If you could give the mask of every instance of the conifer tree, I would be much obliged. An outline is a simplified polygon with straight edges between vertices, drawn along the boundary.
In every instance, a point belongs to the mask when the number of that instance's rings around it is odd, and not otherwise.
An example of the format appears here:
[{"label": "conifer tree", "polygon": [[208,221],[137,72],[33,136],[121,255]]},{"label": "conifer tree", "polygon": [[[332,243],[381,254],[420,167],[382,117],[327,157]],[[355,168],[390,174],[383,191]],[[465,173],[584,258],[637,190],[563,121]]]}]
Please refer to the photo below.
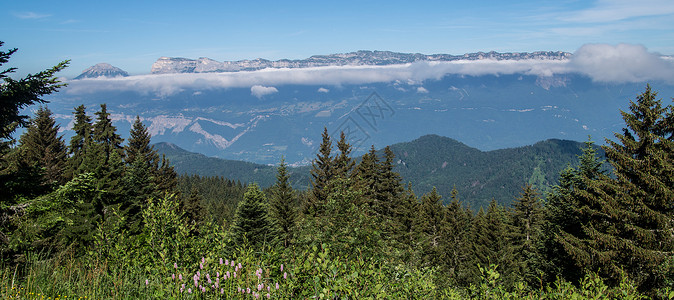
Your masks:
[{"label": "conifer tree", "polygon": [[436,264],[441,261],[442,254],[441,244],[445,218],[445,212],[441,197],[437,192],[435,186],[432,191],[422,196],[419,206],[419,215],[416,226],[418,233],[422,262],[427,266],[431,266]]},{"label": "conifer tree", "polygon": [[272,229],[269,223],[267,211],[267,201],[265,196],[256,183],[254,183],[248,186],[243,199],[239,204],[236,211],[233,224],[231,230],[234,240],[240,244],[247,242],[252,246],[258,247],[269,241],[272,236]]},{"label": "conifer tree", "polygon": [[523,188],[519,198],[517,198],[513,204],[512,225],[514,231],[512,237],[513,248],[515,255],[515,270],[519,276],[530,284],[533,284],[538,277],[537,263],[540,259],[538,255],[543,221],[543,211],[537,191],[530,184],[526,184]]},{"label": "conifer tree", "polygon": [[66,167],[66,147],[62,137],[57,134],[60,126],[56,125],[50,110],[45,107],[40,107],[36,113],[35,117],[31,119],[30,124],[27,130],[21,137],[19,147],[24,153],[23,158],[28,165],[32,164],[41,169],[42,176],[41,185],[54,187],[65,183],[66,179],[63,173]]},{"label": "conifer tree", "polygon": [[352,151],[351,146],[346,140],[345,132],[340,132],[340,139],[337,144],[338,149],[340,153],[337,157],[334,158],[335,172],[335,177],[347,178],[351,175],[351,171],[353,170],[355,163],[350,156]]},{"label": "conifer tree", "polygon": [[90,117],[86,115],[86,109],[84,105],[77,106],[73,113],[75,116],[73,130],[76,134],[71,138],[68,152],[70,155],[68,162],[69,167],[67,176],[70,178],[74,177],[83,161],[85,154],[85,146],[91,145],[92,139],[92,121]]},{"label": "conifer tree", "polygon": [[98,163],[107,163],[112,155],[112,152],[117,152],[121,159],[123,157],[122,146],[123,139],[116,133],[116,129],[111,120],[107,111],[107,104],[100,104],[101,110],[95,113],[97,117],[94,125],[93,126],[93,140],[101,147],[104,160]]},{"label": "conifer tree", "polygon": [[198,230],[192,233],[198,233],[199,226],[200,227],[206,223],[207,219],[207,212],[202,203],[203,199],[196,186],[192,186],[189,197],[185,198],[181,202],[181,209],[185,218],[189,225],[190,225]]},{"label": "conifer tree", "polygon": [[626,125],[622,134],[616,134],[617,141],[607,140],[609,145],[604,147],[609,162],[614,169],[615,179],[608,176],[601,176],[594,180],[582,180],[590,192],[579,195],[581,207],[573,212],[580,218],[582,233],[574,235],[568,232],[562,232],[561,242],[576,264],[588,270],[596,271],[617,283],[624,272],[643,291],[651,292],[662,287],[674,273],[672,261],[674,246],[674,237],[671,233],[674,227],[671,221],[674,217],[674,139],[673,109],[671,105],[663,107],[661,101],[656,99],[657,94],[648,85],[645,91],[630,103],[630,112],[621,112]]},{"label": "conifer tree", "polygon": [[[472,255],[475,260],[473,268],[477,268],[478,264],[483,267],[493,265],[497,266],[497,271],[503,276],[505,284],[510,285],[514,283],[515,275],[512,266],[514,261],[513,252],[510,241],[510,235],[508,215],[503,207],[498,205],[493,198],[486,212],[481,208],[474,220],[472,230],[473,248]],[[476,269],[472,273],[477,274]]]},{"label": "conifer tree", "polygon": [[372,146],[369,152],[363,155],[360,162],[356,167],[354,174],[354,187],[362,192],[362,198],[360,202],[367,204],[371,210],[380,221],[381,221],[383,208],[379,200],[378,190],[381,186],[380,181],[381,181],[380,166],[379,159],[376,153],[374,146]]},{"label": "conifer tree", "polygon": [[312,186],[311,192],[303,206],[304,215],[313,216],[320,214],[321,208],[325,203],[330,192],[329,182],[334,178],[334,164],[332,155],[331,157],[332,143],[326,127],[324,127],[324,131],[322,135],[322,141],[319,147],[319,151],[316,158],[312,163],[312,168],[311,172],[312,178],[311,182]]},{"label": "conifer tree", "polygon": [[[158,192],[166,194],[170,194],[176,190],[178,183],[177,179],[178,175],[175,171],[173,166],[171,166],[169,160],[162,153],[162,157],[155,175],[154,176],[155,182]],[[240,189],[243,189],[243,186],[239,181]]]},{"label": "conifer tree", "polygon": [[276,233],[279,244],[286,248],[289,247],[294,239],[295,231],[295,213],[293,205],[295,196],[294,197],[294,192],[289,182],[290,175],[288,173],[284,158],[282,158],[279,166],[277,169],[276,184],[272,187],[272,195],[269,209],[270,217],[270,221],[275,228]]},{"label": "conifer tree", "polygon": [[451,195],[451,202],[446,206],[443,223],[441,245],[443,256],[443,260],[438,262],[442,267],[443,275],[452,280],[455,284],[467,286],[470,275],[470,254],[472,245],[470,240],[471,230],[471,219],[472,215],[470,211],[462,205],[458,195],[458,192],[454,186]]}]

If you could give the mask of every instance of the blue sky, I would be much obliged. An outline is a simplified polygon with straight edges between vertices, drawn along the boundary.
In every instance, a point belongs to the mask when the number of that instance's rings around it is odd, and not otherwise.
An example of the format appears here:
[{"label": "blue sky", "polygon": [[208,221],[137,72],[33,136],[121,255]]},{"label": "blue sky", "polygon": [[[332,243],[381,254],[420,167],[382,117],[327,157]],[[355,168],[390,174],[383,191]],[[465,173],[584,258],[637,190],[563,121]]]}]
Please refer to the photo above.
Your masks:
[{"label": "blue sky", "polygon": [[37,72],[65,59],[72,59],[71,66],[61,74],[72,78],[94,63],[107,62],[134,74],[149,73],[152,63],[161,56],[196,58],[207,57],[220,61],[258,58],[275,59],[285,58],[300,59],[313,55],[368,50],[387,50],[405,52],[461,54],[480,51],[519,52],[543,50],[557,50],[573,52],[585,44],[592,43],[618,44],[623,43],[644,45],[649,51],[669,55],[674,54],[674,0],[566,1],[439,1],[435,2],[361,1],[322,2],[318,1],[299,1],[291,3],[276,1],[70,1],[28,1],[3,1],[0,11],[0,40],[5,42],[4,50],[15,47],[20,49],[7,66],[19,66],[18,75]]}]

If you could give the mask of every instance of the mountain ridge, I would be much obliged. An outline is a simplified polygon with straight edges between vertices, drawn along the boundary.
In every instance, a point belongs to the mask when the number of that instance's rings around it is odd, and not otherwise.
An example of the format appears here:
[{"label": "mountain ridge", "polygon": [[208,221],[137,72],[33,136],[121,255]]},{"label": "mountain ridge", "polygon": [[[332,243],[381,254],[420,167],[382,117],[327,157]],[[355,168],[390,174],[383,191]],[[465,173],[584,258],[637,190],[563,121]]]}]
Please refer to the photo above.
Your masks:
[{"label": "mountain ridge", "polygon": [[259,58],[251,60],[226,61],[220,62],[203,56],[197,59],[191,59],[179,57],[161,57],[152,65],[151,74],[186,73],[233,72],[242,71],[253,71],[268,68],[299,68],[354,65],[387,65],[411,63],[421,61],[447,61],[488,59],[499,60],[546,59],[555,60],[561,60],[570,58],[572,54],[567,52],[557,51],[518,52],[500,53],[496,51],[468,53],[462,55],[436,54],[404,53],[388,51],[376,51],[360,50],[355,52],[331,54],[327,55],[314,55],[308,58],[295,60],[285,59],[275,60],[275,61]]},{"label": "mountain ridge", "polygon": [[[395,156],[395,170],[401,174],[403,184],[411,183],[414,190],[418,195],[429,192],[434,186],[447,202],[452,189],[456,187],[462,200],[474,208],[482,206],[486,207],[492,198],[503,204],[509,204],[518,196],[522,186],[528,183],[537,187],[542,194],[558,182],[559,173],[568,166],[577,164],[577,156],[581,154],[582,143],[576,141],[557,139],[550,139],[526,146],[487,151],[482,151],[451,138],[433,134],[428,134],[408,142],[397,143],[390,146]],[[166,155],[178,174],[209,176],[220,176],[245,183],[255,182],[264,187],[269,187],[275,182],[276,170],[275,166],[209,157],[198,153],[190,152],[170,143],[159,143],[154,146],[160,154]],[[289,167],[290,181],[294,188],[302,190],[310,186],[310,174],[311,166]],[[383,158],[383,150],[378,150],[378,155]]]},{"label": "mountain ridge", "polygon": [[74,78],[76,80],[88,78],[109,77],[128,77],[129,75],[127,72],[117,67],[111,65],[107,63],[99,63],[84,70],[81,74]]}]

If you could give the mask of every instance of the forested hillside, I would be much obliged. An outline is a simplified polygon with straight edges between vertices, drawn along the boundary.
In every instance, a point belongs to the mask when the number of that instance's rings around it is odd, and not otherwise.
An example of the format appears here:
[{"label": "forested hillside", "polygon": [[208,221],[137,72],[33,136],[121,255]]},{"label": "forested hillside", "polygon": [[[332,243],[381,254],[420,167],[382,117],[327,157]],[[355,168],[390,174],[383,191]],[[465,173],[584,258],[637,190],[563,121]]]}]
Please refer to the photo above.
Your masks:
[{"label": "forested hillside", "polygon": [[[390,146],[378,152],[374,149],[357,159],[351,155],[352,148],[344,134],[332,138],[324,128],[318,153],[312,163],[310,186],[304,193],[291,187],[289,169],[283,160],[277,168],[274,184],[269,189],[220,177],[178,176],[168,161],[151,146],[147,128],[137,117],[125,142],[110,121],[106,104],[100,104],[92,119],[82,104],[74,109],[76,134],[66,143],[48,107],[41,106],[33,117],[19,115],[19,108],[42,102],[41,96],[58,90],[60,84],[54,75],[65,63],[20,82],[5,78],[0,87],[3,125],[0,129],[0,205],[0,294],[3,298],[174,299],[272,298],[291,299],[613,299],[674,298],[674,106],[664,103],[649,86],[630,103],[630,110],[622,113],[626,128],[603,148],[613,173],[606,172],[596,148],[588,141],[574,165],[561,171],[558,184],[545,196],[526,180],[513,204],[504,206],[495,201],[474,211],[466,205],[460,188],[443,195],[436,189],[418,195],[396,170],[397,162],[419,154],[407,148],[407,157],[397,158]],[[468,153],[452,164],[474,163],[473,168],[490,168],[478,162],[481,153],[451,141],[447,144]],[[571,144],[556,141],[536,147],[566,147]],[[12,136],[17,126],[27,127],[17,141]],[[5,62],[13,52],[0,52],[0,62]],[[504,162],[510,154],[505,152],[498,156]],[[441,161],[429,159],[429,165],[436,166]],[[546,157],[533,156],[535,162]]]},{"label": "forested hillside", "polygon": [[[464,202],[475,209],[488,206],[492,198],[502,205],[509,205],[519,194],[522,185],[531,184],[543,194],[549,191],[552,186],[558,184],[559,173],[568,166],[577,165],[583,143],[563,140],[547,140],[529,146],[490,151],[481,151],[449,138],[433,135],[427,135],[410,142],[394,144],[390,146],[396,158],[394,162],[394,170],[400,174],[404,183],[411,183],[417,193],[428,193],[435,187],[441,194],[449,195],[454,187],[460,191]],[[178,174],[209,176],[219,176],[241,182],[256,182],[262,187],[269,187],[274,183],[276,170],[271,166],[214,158],[187,151],[167,142],[153,145],[159,153],[166,156]],[[288,169],[290,174],[289,180],[294,189],[306,190],[310,182],[310,167],[293,167]],[[603,157],[603,151],[596,147],[600,157]],[[378,150],[377,155],[383,155],[383,150]]]}]

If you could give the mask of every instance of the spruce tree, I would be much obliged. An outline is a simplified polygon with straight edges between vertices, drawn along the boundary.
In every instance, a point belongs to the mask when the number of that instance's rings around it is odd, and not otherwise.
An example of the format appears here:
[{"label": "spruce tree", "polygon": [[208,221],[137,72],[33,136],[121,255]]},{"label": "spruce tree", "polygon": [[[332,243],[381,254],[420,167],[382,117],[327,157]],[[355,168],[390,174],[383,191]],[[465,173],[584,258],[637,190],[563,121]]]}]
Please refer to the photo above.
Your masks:
[{"label": "spruce tree", "polygon": [[276,183],[272,188],[272,195],[269,210],[271,223],[275,228],[277,239],[279,244],[286,248],[289,247],[294,239],[295,231],[295,213],[293,205],[295,201],[294,191],[289,183],[289,176],[284,158],[283,157],[277,170]]},{"label": "spruce tree", "polygon": [[107,111],[107,104],[100,104],[101,110],[95,113],[97,117],[94,125],[93,126],[93,139],[98,145],[102,147],[102,152],[104,160],[98,163],[108,163],[113,151],[118,153],[121,159],[123,157],[122,146],[123,139],[116,133],[116,129],[109,117],[110,115]]},{"label": "spruce tree", "polygon": [[441,197],[437,192],[435,186],[430,193],[424,194],[421,198],[419,206],[419,216],[416,224],[419,247],[421,251],[421,259],[425,266],[433,266],[437,264],[441,261],[443,255],[441,247],[442,236],[443,228],[446,226],[445,221],[445,207],[443,206]]},{"label": "spruce tree", "polygon": [[180,208],[182,211],[185,218],[189,225],[190,225],[197,230],[192,234],[199,233],[198,229],[207,222],[208,215],[206,210],[203,205],[203,198],[200,193],[196,185],[193,185],[191,189],[188,197],[184,198],[181,202]]},{"label": "spruce tree", "polygon": [[67,176],[70,178],[74,177],[81,165],[84,159],[86,147],[87,145],[91,145],[92,139],[92,121],[90,117],[86,115],[86,109],[84,105],[77,106],[73,113],[75,116],[73,130],[76,134],[71,138],[68,152],[70,155],[68,162],[69,167]]},{"label": "spruce tree", "polygon": [[24,152],[23,158],[28,165],[32,164],[41,169],[42,180],[38,185],[48,186],[52,188],[65,183],[64,171],[66,167],[66,147],[62,137],[58,135],[59,127],[55,122],[49,109],[45,107],[40,107],[36,113],[35,117],[31,119],[26,132],[21,136],[19,148]]},{"label": "spruce tree", "polygon": [[311,192],[303,206],[303,211],[305,215],[311,216],[315,216],[320,214],[322,207],[325,203],[330,192],[329,182],[334,178],[334,159],[331,155],[332,143],[326,127],[325,126],[322,136],[322,141],[319,147],[319,151],[316,158],[312,163],[312,168],[311,172],[312,178],[311,182],[312,186]]},{"label": "spruce tree", "polygon": [[515,270],[519,276],[530,284],[533,284],[538,277],[539,248],[543,221],[543,210],[537,190],[527,183],[523,188],[519,198],[517,198],[513,204],[512,223],[512,228],[514,231],[512,237],[513,248],[515,255]]},{"label": "spruce tree", "polygon": [[497,270],[504,279],[504,283],[509,286],[514,283],[515,277],[513,266],[514,260],[513,251],[510,240],[510,232],[508,214],[502,206],[498,205],[493,198],[486,212],[481,208],[474,220],[472,228],[473,250],[472,255],[475,260],[473,274],[477,274],[477,265],[484,267],[494,265],[498,267]]},{"label": "spruce tree", "polygon": [[243,199],[239,204],[236,211],[231,231],[234,241],[239,244],[244,244],[246,241],[250,246],[259,247],[265,243],[269,242],[272,236],[272,229],[269,223],[268,216],[267,199],[256,183],[254,183],[248,186]]},{"label": "spruce tree", "polygon": [[352,171],[354,167],[355,163],[350,156],[352,151],[351,146],[346,140],[345,132],[340,132],[340,139],[337,144],[337,147],[340,152],[338,156],[334,158],[335,172],[335,177],[346,178],[350,177]]},{"label": "spruce tree", "polygon": [[616,134],[617,141],[607,140],[608,146],[603,147],[609,162],[613,168],[615,177],[601,176],[593,180],[582,178],[588,192],[577,195],[581,206],[574,212],[581,224],[581,233],[562,232],[560,241],[578,266],[602,274],[614,282],[619,281],[623,273],[636,283],[640,290],[650,292],[663,287],[674,273],[672,261],[674,248],[674,237],[671,233],[674,226],[671,221],[674,215],[674,139],[673,109],[671,105],[663,107],[661,101],[656,99],[657,94],[648,85],[645,91],[630,103],[630,112],[621,112],[626,125],[622,134]]},{"label": "spruce tree", "polygon": [[454,186],[451,196],[451,202],[446,206],[442,230],[441,248],[444,255],[443,259],[439,263],[444,276],[451,280],[456,285],[467,286],[469,282],[470,272],[470,256],[472,244],[470,240],[472,215],[469,209],[463,207],[458,195],[458,192]]}]

